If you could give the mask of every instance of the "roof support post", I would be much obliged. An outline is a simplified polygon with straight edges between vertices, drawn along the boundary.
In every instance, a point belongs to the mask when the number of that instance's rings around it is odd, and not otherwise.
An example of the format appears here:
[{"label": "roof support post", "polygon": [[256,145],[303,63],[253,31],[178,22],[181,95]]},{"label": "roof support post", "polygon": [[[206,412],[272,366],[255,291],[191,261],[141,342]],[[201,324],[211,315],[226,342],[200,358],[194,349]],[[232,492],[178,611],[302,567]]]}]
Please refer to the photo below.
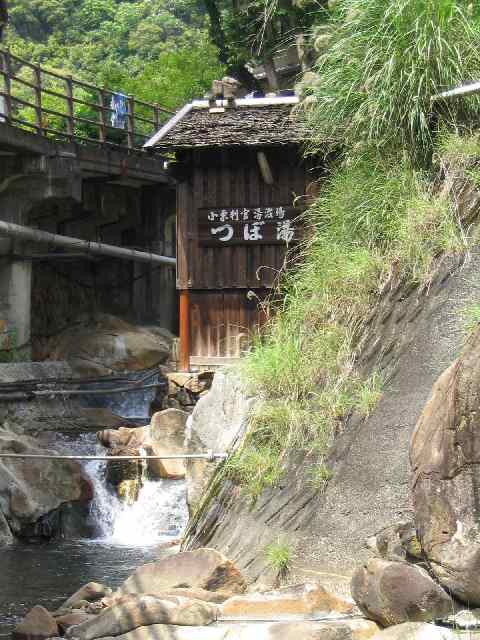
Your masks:
[{"label": "roof support post", "polygon": [[190,334],[189,299],[189,290],[180,290],[179,295],[179,370],[182,372],[190,372]]}]

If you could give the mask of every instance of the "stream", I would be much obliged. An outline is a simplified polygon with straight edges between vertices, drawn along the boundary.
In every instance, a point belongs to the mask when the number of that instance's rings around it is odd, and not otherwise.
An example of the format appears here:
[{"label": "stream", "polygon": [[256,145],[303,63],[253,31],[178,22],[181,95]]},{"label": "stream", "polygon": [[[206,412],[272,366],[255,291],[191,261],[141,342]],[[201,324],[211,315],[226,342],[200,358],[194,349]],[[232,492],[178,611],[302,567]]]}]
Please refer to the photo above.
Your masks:
[{"label": "stream", "polygon": [[[145,478],[136,502],[129,506],[121,501],[105,482],[105,461],[88,461],[83,463],[85,471],[93,484],[94,496],[89,509],[88,524],[93,533],[91,538],[67,539],[35,544],[18,543],[0,550],[0,639],[9,637],[15,625],[34,605],[39,604],[52,611],[83,585],[91,581],[101,582],[113,588],[119,586],[138,566],[158,559],[169,553],[168,544],[180,535],[187,522],[186,491],[184,481],[161,480],[155,481]],[[102,454],[106,451],[96,443],[96,433],[86,433],[73,435],[51,432],[45,436],[47,446],[53,444],[58,451],[75,453],[79,455]],[[126,417],[146,416],[151,398],[146,394],[131,394],[136,397],[129,404],[127,399],[121,398],[117,406],[111,402],[111,408]],[[150,419],[145,417],[145,425]]]}]

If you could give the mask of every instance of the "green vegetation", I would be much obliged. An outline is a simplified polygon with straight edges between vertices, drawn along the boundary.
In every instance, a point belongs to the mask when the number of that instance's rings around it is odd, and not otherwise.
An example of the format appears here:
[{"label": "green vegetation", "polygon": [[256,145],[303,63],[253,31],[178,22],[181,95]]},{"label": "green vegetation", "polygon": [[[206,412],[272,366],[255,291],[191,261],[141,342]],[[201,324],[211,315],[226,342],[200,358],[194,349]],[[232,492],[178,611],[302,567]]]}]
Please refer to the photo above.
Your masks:
[{"label": "green vegetation", "polygon": [[264,548],[264,557],[267,563],[267,565],[279,575],[283,575],[287,573],[291,566],[293,552],[291,546],[284,540],[279,537],[276,541],[269,544]]},{"label": "green vegetation", "polygon": [[355,366],[365,317],[372,311],[381,290],[389,280],[414,286],[430,281],[438,256],[463,252],[471,241],[447,189],[439,189],[435,177],[460,157],[464,178],[473,182],[480,145],[477,137],[468,131],[466,124],[480,115],[479,98],[437,104],[434,114],[429,102],[432,94],[475,77],[480,62],[476,25],[466,3],[454,0],[404,0],[394,3],[340,0],[330,33],[330,46],[318,62],[319,83],[311,89],[302,117],[306,117],[312,134],[307,153],[325,154],[337,146],[336,161],[330,162],[319,199],[306,211],[305,220],[310,229],[295,270],[281,274],[273,304],[275,311],[239,367],[246,386],[260,395],[260,416],[254,412],[242,447],[227,464],[227,473],[242,485],[245,493],[255,500],[266,486],[272,486],[281,478],[287,460],[293,461],[297,452],[317,457],[306,473],[306,483],[323,489],[330,476],[326,459],[332,439],[352,411],[368,417],[381,395],[382,380],[377,372],[363,380]]},{"label": "green vegetation", "polygon": [[433,147],[433,134],[440,120],[460,125],[479,117],[480,100],[477,96],[461,101],[440,101],[431,106],[431,96],[462,83],[477,80],[480,60],[478,14],[478,4],[460,0],[400,0],[390,3],[379,0],[340,0],[333,18],[328,50],[319,58],[316,70],[322,81],[311,90],[316,102],[307,114],[313,135],[311,150],[318,151],[326,139],[342,140],[350,151],[361,141],[380,149],[405,149],[416,162],[428,165]]},{"label": "green vegetation", "polygon": [[463,315],[464,325],[466,332],[469,333],[473,332],[480,324],[480,304],[476,303],[469,306],[464,309],[462,315]]}]

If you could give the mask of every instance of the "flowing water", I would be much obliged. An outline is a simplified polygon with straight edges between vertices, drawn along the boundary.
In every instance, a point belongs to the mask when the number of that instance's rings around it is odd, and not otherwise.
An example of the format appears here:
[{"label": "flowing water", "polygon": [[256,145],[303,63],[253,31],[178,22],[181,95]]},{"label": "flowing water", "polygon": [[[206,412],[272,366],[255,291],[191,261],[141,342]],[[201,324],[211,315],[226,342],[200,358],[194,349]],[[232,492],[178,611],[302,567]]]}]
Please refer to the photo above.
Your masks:
[{"label": "flowing water", "polygon": [[[83,466],[94,487],[94,498],[90,507],[89,524],[95,536],[91,539],[63,540],[42,544],[17,544],[0,550],[0,638],[9,636],[16,623],[36,603],[52,611],[86,582],[97,581],[115,588],[140,565],[158,559],[168,553],[168,543],[176,539],[186,525],[187,517],[185,483],[181,481],[158,480],[154,481],[144,478],[137,501],[131,505],[124,504],[105,482],[105,461],[87,461]],[[72,436],[61,434],[50,434],[49,438],[56,449],[81,454],[102,454],[106,451],[96,443],[95,433]],[[149,397],[144,395],[141,402],[138,397],[128,406],[122,398],[122,408],[128,415],[145,415]]]}]

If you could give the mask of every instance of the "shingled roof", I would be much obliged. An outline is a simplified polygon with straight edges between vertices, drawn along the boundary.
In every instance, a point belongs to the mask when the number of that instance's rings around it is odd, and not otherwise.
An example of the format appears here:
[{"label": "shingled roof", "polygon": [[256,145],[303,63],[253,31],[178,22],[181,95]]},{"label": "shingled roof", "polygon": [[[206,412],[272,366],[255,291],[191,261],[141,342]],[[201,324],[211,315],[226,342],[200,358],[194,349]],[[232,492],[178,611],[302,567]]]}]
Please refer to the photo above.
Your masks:
[{"label": "shingled roof", "polygon": [[207,101],[198,101],[187,105],[162,128],[145,146],[158,148],[165,151],[185,150],[196,148],[232,147],[241,146],[274,146],[302,143],[302,127],[291,116],[292,106],[299,101],[296,97],[278,98],[237,100],[235,107],[226,107],[220,111],[221,105],[212,111],[209,107]]}]

